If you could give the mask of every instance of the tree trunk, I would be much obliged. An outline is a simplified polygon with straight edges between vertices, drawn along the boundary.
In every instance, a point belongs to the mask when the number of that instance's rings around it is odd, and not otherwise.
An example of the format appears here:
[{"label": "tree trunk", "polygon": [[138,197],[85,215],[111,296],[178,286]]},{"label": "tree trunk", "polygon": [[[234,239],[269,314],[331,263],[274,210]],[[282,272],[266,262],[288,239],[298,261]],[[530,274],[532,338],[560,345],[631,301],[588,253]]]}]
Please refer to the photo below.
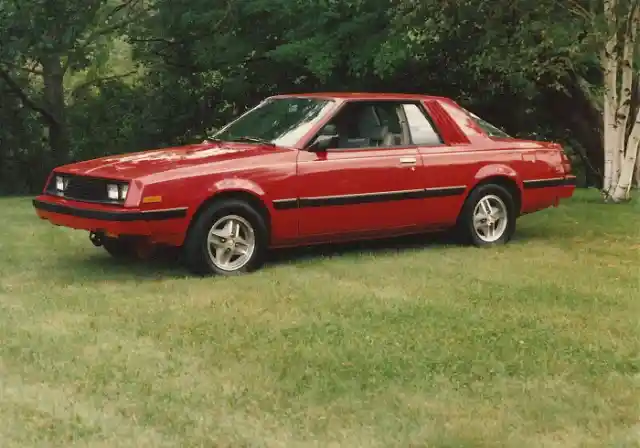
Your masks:
[{"label": "tree trunk", "polygon": [[635,118],[633,129],[627,143],[625,154],[621,161],[621,167],[620,174],[611,198],[615,202],[620,202],[629,199],[636,163],[638,153],[638,149],[640,145],[640,112],[638,112]]},{"label": "tree trunk", "polygon": [[605,78],[604,107],[604,171],[603,192],[607,197],[614,185],[614,174],[618,168],[617,160],[618,126],[616,117],[617,109],[617,67],[613,55],[609,54],[605,51],[603,55],[603,65],[605,69]]},{"label": "tree trunk", "polygon": [[605,45],[599,57],[604,74],[604,92],[603,96],[604,106],[604,169],[603,194],[607,200],[614,186],[613,181],[614,174],[617,170],[616,147],[618,140],[618,122],[617,118],[618,106],[618,51],[617,47],[618,41],[616,10],[617,0],[603,0],[604,15],[608,31]]},{"label": "tree trunk", "polygon": [[[633,86],[633,57],[635,52],[637,29],[640,24],[640,10],[637,5],[629,9],[630,16],[616,16],[616,0],[604,0],[605,17],[610,31],[602,56],[602,65],[605,71],[605,182],[603,193],[605,199],[620,202],[629,198],[635,172],[640,138],[640,112],[636,109],[631,132],[627,138],[629,115],[634,97]],[[620,90],[618,90],[617,73],[620,68],[622,75]],[[616,45],[617,41],[622,45]]]},{"label": "tree trunk", "polygon": [[55,165],[60,165],[66,163],[69,158],[70,152],[68,130],[66,120],[66,110],[64,86],[64,70],[61,59],[58,55],[51,55],[41,60],[42,65],[44,89],[43,91],[45,107],[54,119],[53,121],[48,124],[48,132],[49,144],[51,152],[51,162]]}]

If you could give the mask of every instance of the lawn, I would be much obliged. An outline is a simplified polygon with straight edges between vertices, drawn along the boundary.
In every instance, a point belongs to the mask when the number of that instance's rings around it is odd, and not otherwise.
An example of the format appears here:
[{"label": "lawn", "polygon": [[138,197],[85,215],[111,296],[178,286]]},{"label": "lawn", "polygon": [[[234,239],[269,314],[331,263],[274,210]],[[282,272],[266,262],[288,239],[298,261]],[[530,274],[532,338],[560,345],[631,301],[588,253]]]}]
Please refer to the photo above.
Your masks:
[{"label": "lawn", "polygon": [[475,249],[426,238],[281,253],[260,272],[237,278],[192,278],[178,265],[164,261],[119,265],[90,243],[84,232],[54,227],[36,219],[28,198],[0,199],[3,212],[0,240],[0,447],[61,446],[158,447],[223,446],[342,446],[525,447],[640,446],[640,206],[599,204],[595,192],[579,191],[575,198],[557,208],[521,218],[515,241],[496,249]]}]

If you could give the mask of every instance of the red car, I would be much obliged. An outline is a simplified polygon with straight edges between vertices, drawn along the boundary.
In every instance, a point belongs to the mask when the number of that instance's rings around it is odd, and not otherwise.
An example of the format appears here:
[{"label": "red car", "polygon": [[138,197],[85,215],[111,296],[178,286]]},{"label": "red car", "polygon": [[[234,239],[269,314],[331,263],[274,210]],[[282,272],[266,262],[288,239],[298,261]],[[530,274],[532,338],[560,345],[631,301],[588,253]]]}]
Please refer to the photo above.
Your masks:
[{"label": "red car", "polygon": [[469,243],[481,246],[503,244],[512,237],[518,216],[558,205],[560,199],[571,197],[576,184],[569,161],[559,144],[515,139],[445,97],[401,94],[316,93],[274,96],[267,99],[218,131],[208,140],[200,144],[100,158],[59,167],[51,173],[43,193],[33,201],[38,215],[54,224],[89,231],[92,242],[120,258],[157,244],[182,247],[184,262],[197,274],[233,274],[257,269],[269,248],[405,235],[452,228]]}]

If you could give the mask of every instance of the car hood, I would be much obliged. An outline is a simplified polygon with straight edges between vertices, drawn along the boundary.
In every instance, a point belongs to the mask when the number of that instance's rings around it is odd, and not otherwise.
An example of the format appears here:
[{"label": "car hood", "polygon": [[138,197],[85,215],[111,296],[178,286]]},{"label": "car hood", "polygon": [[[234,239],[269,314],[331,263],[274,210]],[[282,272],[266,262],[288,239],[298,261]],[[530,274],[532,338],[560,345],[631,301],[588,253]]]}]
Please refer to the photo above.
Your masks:
[{"label": "car hood", "polygon": [[57,170],[64,173],[120,180],[129,180],[192,166],[226,161],[232,166],[237,163],[238,167],[246,164],[246,158],[285,150],[266,145],[231,143],[205,143],[177,147],[173,147],[141,152],[103,157],[67,165]]}]

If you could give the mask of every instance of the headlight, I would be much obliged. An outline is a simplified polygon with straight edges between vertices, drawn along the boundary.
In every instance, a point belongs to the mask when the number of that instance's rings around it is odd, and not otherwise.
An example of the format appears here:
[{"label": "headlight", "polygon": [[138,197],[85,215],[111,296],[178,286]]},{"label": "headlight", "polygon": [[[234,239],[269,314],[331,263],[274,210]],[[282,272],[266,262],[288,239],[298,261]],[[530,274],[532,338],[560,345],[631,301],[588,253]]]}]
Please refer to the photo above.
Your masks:
[{"label": "headlight", "polygon": [[127,196],[128,190],[128,184],[107,184],[107,196],[109,200],[114,201],[125,201]]},{"label": "headlight", "polygon": [[118,201],[119,199],[119,189],[117,184],[108,184],[107,187],[107,196],[109,200]]},{"label": "headlight", "polygon": [[56,176],[55,180],[56,190],[59,192],[64,192],[66,189],[68,181],[67,179],[61,176]]}]

